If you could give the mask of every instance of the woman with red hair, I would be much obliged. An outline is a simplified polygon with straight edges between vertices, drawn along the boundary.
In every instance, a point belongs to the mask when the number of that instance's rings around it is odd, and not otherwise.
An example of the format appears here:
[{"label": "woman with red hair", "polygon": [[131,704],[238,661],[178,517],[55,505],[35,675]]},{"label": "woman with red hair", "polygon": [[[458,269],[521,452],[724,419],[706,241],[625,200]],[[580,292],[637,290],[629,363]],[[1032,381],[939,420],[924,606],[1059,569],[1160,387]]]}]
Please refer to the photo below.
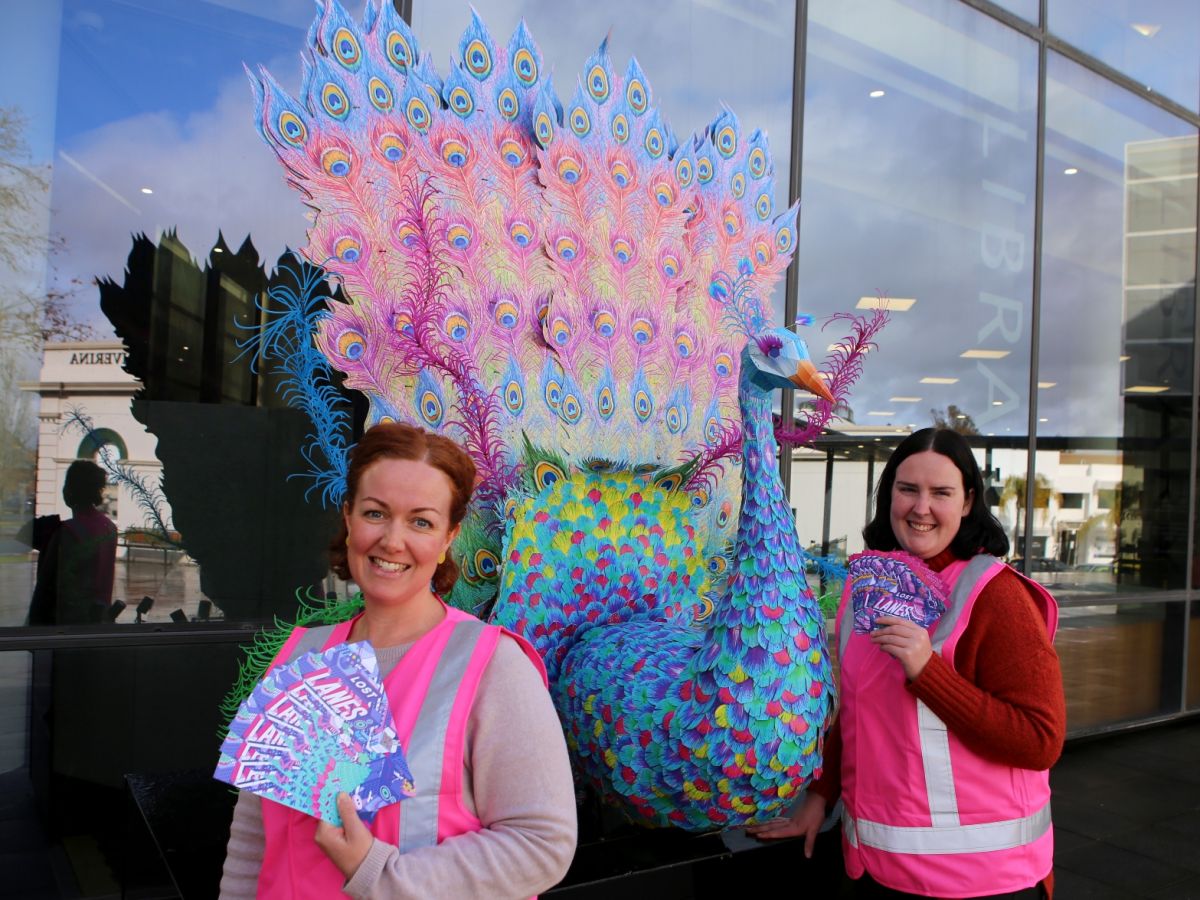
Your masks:
[{"label": "woman with red hair", "polygon": [[341,527],[331,547],[332,570],[360,587],[364,607],[356,617],[334,626],[295,630],[275,660],[277,664],[310,649],[326,649],[340,642],[369,641],[375,650],[397,731],[414,776],[416,796],[381,809],[370,827],[360,820],[348,795],[338,795],[341,828],[244,792],[235,810],[221,890],[221,897],[328,897],[343,892],[353,897],[529,897],[558,883],[572,860],[576,836],[574,793],[563,733],[549,696],[540,658],[524,640],[446,605],[439,596],[452,588],[458,572],[448,552],[464,518],[475,480],[475,468],[469,456],[451,440],[408,425],[391,423],[373,426],[351,452]]}]

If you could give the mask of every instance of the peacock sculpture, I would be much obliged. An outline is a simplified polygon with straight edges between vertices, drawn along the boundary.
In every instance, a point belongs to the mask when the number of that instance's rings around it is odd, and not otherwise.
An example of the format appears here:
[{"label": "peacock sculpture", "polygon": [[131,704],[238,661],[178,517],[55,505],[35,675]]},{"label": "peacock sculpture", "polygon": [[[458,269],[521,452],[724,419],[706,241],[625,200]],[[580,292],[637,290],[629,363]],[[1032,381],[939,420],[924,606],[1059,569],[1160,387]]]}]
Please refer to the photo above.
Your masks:
[{"label": "peacock sculpture", "polygon": [[253,75],[259,130],[314,213],[304,256],[339,283],[346,302],[309,304],[300,296],[263,342],[282,343],[297,400],[312,412],[318,435],[309,449],[326,500],[339,501],[345,442],[321,411],[329,366],[369,399],[368,423],[400,419],[449,435],[467,447],[479,468],[479,489],[453,552],[463,574],[450,600],[524,635],[542,652],[579,774],[639,821],[696,830],[740,823],[786,804],[821,766],[821,738],[834,698],[822,615],[805,581],[792,514],[777,471],[771,392],[797,386],[815,395],[808,428],[817,431],[858,373],[861,353],[882,320],[859,321],[821,374],[794,332],[772,328],[761,304],[791,260],[798,210],[775,211],[773,175],[765,134],[746,134],[726,109],[702,133],[679,144],[655,107],[648,81],[636,60],[618,75],[602,42],[565,108],[560,104],[524,22],[505,46],[497,46],[476,14],[463,35],[449,74],[442,80],[389,0],[370,0],[360,25],[334,0],[324,0],[310,32],[300,100],[289,97],[265,70]]}]

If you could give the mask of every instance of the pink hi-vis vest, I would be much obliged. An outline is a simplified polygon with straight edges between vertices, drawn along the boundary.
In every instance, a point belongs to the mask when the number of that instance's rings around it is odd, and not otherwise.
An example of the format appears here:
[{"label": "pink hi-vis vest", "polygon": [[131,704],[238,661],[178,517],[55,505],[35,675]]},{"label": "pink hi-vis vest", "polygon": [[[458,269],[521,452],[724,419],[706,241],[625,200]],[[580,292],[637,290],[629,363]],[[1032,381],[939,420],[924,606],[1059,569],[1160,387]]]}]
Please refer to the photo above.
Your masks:
[{"label": "pink hi-vis vest", "polygon": [[[925,704],[906,691],[902,665],[871,643],[868,635],[855,634],[846,590],[838,616],[841,682],[840,725],[843,737],[843,846],[847,873],[857,880],[866,871],[880,884],[899,891],[934,897],[980,896],[1018,891],[1036,884],[1051,871],[1053,857],[1049,773],[1006,766],[983,759],[965,746]],[[979,555],[968,561],[956,561],[939,574],[951,591],[946,610],[931,632],[932,647],[953,667],[956,646],[969,621],[973,606],[985,585],[1006,567],[993,556]],[[1048,592],[1037,583],[1023,578],[1038,602],[1052,640],[1057,624],[1057,605]]]},{"label": "pink hi-vis vest", "polygon": [[[497,626],[488,625],[461,611],[447,606],[445,619],[415,642],[384,681],[396,731],[413,775],[416,796],[380,809],[370,829],[373,835],[405,852],[436,845],[451,836],[480,830],[483,823],[462,804],[462,783],[467,721],[484,671],[503,633],[514,637],[546,681],[544,666],[538,654],[526,641]],[[266,846],[257,888],[257,897],[323,900],[341,895],[345,878],[314,841],[318,819],[265,799],[261,802]],[[323,650],[348,640],[354,619],[336,625],[307,629],[297,627],[277,655],[275,663],[286,662],[310,650]]]}]

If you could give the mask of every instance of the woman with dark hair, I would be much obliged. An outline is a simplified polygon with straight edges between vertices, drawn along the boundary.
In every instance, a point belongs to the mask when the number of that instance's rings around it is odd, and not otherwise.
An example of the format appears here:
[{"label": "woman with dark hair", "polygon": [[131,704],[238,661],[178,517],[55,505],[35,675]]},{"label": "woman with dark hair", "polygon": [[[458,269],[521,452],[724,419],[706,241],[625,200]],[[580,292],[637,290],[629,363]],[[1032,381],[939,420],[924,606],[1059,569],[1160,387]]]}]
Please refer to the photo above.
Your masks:
[{"label": "woman with dark hair", "polygon": [[804,836],[806,857],[829,808],[840,796],[844,803],[842,848],[857,897],[1051,897],[1053,838],[1050,816],[1048,771],[1062,751],[1066,718],[1061,673],[1052,638],[1057,619],[1056,603],[1044,589],[996,559],[1009,549],[1003,528],[987,508],[981,472],[964,437],[950,430],[929,428],[911,434],[892,453],[879,481],[875,516],[863,531],[868,550],[909,554],[915,571],[936,571],[947,596],[945,612],[927,628],[900,616],[878,616],[873,629],[860,634],[848,612],[849,582],[838,618],[841,695],[838,715],[825,737],[825,770],[790,816],[749,828],[760,839]]},{"label": "woman with dark hair", "polygon": [[885,466],[877,489],[875,517],[862,530],[867,548],[882,551],[903,549],[891,523],[892,491],[898,468],[910,457],[921,453],[932,452],[948,459],[961,473],[963,491],[970,503],[949,546],[958,559],[968,559],[981,551],[1000,558],[1008,554],[1009,544],[1004,528],[988,508],[982,475],[966,440],[958,433],[949,429],[927,428],[915,432],[898,445]]},{"label": "woman with dark hair", "polygon": [[76,460],[67,468],[62,493],[64,501],[73,514],[54,531],[45,548],[39,552],[36,581],[29,617],[29,624],[97,624],[103,622],[112,602],[118,537],[116,526],[101,508],[107,477],[103,469],[91,460]]},{"label": "woman with dark hair", "polygon": [[235,809],[221,889],[221,897],[387,897],[392,898],[529,897],[559,882],[569,865],[575,847],[576,823],[573,783],[562,730],[547,691],[544,669],[535,651],[522,639],[446,605],[438,595],[451,589],[458,571],[447,553],[459,530],[474,486],[475,468],[469,456],[452,441],[407,424],[374,425],[351,452],[340,530],[330,549],[333,570],[358,585],[364,602],[361,613],[338,625],[294,629],[275,659],[278,663],[343,642],[369,641],[375,650],[398,735],[412,769],[416,796],[381,809],[370,826],[360,820],[348,795],[339,794],[340,828],[243,791]]}]

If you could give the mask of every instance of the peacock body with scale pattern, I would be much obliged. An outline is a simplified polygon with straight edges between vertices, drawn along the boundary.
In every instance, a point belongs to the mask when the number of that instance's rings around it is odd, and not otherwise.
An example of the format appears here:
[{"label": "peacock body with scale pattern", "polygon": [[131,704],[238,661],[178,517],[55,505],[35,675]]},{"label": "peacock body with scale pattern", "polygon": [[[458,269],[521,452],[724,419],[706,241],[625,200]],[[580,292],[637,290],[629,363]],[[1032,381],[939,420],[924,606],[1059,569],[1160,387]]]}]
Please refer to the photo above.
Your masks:
[{"label": "peacock body with scale pattern", "polygon": [[[315,214],[304,255],[338,282],[345,298],[305,318],[319,353],[369,400],[368,423],[401,420],[446,434],[463,444],[479,467],[478,490],[453,553],[463,575],[450,600],[529,638],[542,655],[579,773],[639,821],[695,829],[734,824],[775,811],[804,786],[821,764],[821,736],[834,699],[822,614],[803,576],[803,555],[776,466],[770,392],[800,387],[816,395],[809,428],[826,418],[858,372],[858,355],[879,323],[855,325],[857,344],[843,344],[828,373],[819,373],[795,333],[771,327],[762,305],[794,251],[797,209],[775,210],[773,171],[764,134],[746,134],[727,108],[700,134],[679,143],[654,105],[649,82],[636,60],[618,74],[602,42],[565,107],[560,103],[525,23],[501,46],[474,14],[444,80],[388,0],[370,0],[359,24],[334,0],[323,0],[308,39],[301,96],[292,99],[265,70],[252,75],[260,131]],[[338,478],[323,478],[326,500],[340,500]],[[343,447],[323,448],[334,470]]]}]

